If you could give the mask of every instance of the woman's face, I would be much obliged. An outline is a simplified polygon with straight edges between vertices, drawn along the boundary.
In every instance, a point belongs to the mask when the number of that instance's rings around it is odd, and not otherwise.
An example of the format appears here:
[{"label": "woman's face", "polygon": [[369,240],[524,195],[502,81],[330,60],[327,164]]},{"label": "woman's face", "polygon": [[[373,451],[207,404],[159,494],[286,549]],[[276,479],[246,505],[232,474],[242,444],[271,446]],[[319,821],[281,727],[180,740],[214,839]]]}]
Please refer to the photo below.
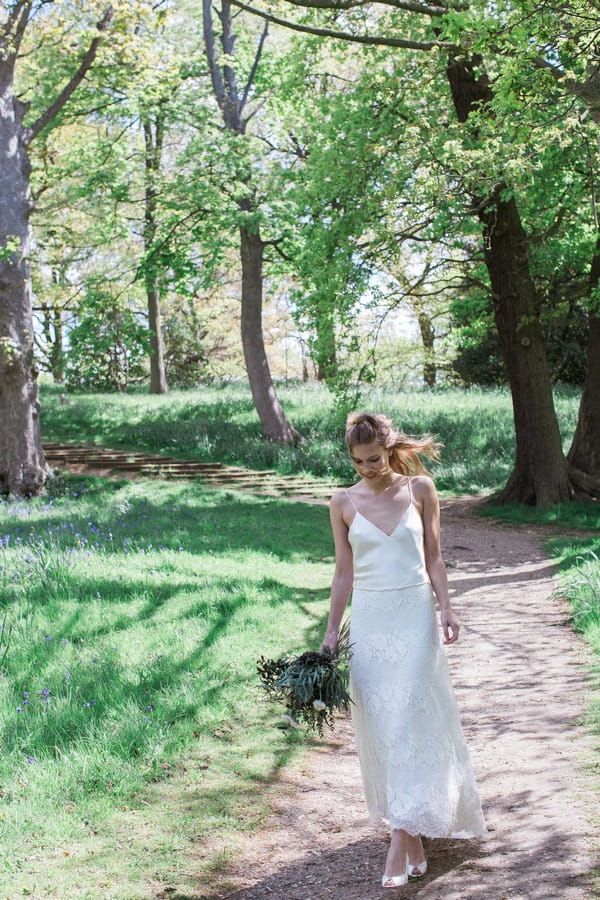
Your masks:
[{"label": "woman's face", "polygon": [[349,451],[351,460],[358,474],[363,478],[368,481],[376,479],[388,474],[390,470],[389,459],[389,451],[376,442],[366,444],[360,444],[352,446]]}]

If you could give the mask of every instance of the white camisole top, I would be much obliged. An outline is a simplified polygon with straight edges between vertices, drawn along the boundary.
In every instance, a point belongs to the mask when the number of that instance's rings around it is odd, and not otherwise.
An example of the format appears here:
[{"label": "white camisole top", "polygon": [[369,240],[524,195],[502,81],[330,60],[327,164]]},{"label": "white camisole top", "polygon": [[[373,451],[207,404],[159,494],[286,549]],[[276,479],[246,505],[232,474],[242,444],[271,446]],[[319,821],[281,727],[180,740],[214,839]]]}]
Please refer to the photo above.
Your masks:
[{"label": "white camisole top", "polygon": [[410,480],[408,476],[409,503],[393,531],[389,535],[364,516],[357,507],[350,493],[345,491],[356,513],[348,529],[348,539],[353,551],[354,588],[367,591],[376,591],[402,589],[430,582],[425,565],[423,524],[420,514],[414,505]]}]

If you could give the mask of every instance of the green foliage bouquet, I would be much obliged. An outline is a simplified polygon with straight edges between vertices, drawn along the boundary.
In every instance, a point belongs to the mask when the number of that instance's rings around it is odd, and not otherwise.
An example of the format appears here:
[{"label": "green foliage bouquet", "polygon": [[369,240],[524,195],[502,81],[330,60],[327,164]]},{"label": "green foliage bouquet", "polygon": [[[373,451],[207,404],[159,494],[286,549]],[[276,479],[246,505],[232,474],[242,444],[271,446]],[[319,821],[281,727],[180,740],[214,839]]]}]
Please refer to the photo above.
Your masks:
[{"label": "green foliage bouquet", "polygon": [[324,724],[333,728],[333,715],[337,710],[349,711],[351,700],[348,691],[351,648],[347,623],[341,630],[336,649],[333,653],[327,649],[323,652],[307,651],[296,657],[287,655],[275,660],[262,657],[257,661],[257,670],[263,686],[271,700],[285,703],[287,714],[282,717],[291,727],[297,727],[300,721],[322,736]]}]

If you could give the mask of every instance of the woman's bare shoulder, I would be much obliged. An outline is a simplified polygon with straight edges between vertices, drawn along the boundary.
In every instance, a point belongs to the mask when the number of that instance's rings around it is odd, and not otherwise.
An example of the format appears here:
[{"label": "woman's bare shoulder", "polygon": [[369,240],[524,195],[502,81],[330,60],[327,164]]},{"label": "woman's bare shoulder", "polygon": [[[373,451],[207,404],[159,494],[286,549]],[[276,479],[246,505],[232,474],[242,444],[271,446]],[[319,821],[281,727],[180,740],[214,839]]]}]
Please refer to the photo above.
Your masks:
[{"label": "woman's bare shoulder", "polygon": [[434,482],[430,476],[424,475],[411,476],[410,482],[412,491],[415,497],[419,499],[423,499],[426,497],[433,497],[437,494]]},{"label": "woman's bare shoulder", "polygon": [[333,510],[341,510],[350,502],[347,491],[346,489],[341,489],[332,494],[330,501],[330,508]]}]

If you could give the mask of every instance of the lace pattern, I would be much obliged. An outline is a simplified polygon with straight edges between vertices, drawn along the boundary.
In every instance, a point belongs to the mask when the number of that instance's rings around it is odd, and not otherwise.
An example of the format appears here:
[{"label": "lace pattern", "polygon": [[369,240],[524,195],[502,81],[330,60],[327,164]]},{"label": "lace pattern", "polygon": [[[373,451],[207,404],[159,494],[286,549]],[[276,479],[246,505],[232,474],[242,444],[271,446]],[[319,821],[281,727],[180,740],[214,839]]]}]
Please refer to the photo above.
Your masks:
[{"label": "lace pattern", "polygon": [[352,713],[368,809],[372,821],[385,820],[393,827],[432,837],[481,837],[486,830],[469,755],[464,739],[445,654],[440,640],[431,585],[426,583],[407,588],[378,592],[353,589],[350,638],[353,644],[351,671]]}]

